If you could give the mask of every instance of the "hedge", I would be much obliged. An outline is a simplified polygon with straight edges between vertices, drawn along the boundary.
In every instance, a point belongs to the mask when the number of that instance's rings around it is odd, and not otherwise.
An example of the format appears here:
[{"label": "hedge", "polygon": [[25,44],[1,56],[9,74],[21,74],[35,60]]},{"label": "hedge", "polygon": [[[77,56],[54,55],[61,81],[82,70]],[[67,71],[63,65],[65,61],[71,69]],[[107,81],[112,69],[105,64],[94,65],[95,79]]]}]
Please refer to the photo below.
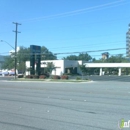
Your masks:
[{"label": "hedge", "polygon": [[62,74],[61,79],[68,79],[69,78],[68,75],[63,75]]},{"label": "hedge", "polygon": [[41,75],[40,74],[39,79],[45,79],[46,77],[46,75]]}]

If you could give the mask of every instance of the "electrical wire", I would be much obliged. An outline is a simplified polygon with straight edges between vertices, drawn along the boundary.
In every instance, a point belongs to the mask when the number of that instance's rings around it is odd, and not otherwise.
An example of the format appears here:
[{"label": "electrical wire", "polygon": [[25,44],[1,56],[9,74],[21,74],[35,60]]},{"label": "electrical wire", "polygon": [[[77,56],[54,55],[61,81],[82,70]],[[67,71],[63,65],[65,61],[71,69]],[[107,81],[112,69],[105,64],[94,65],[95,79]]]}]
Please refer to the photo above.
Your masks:
[{"label": "electrical wire", "polygon": [[31,19],[21,20],[21,22],[25,22],[30,21],[31,22],[44,20],[58,18],[62,17],[66,17],[70,16],[77,15],[84,13],[91,12],[92,11],[96,11],[100,9],[100,10],[103,9],[110,7],[108,8],[110,8],[114,6],[119,6],[124,4],[128,4],[130,2],[125,2],[121,0],[117,0],[119,1],[110,2],[105,4],[97,5],[99,6],[94,6],[86,8],[81,9],[68,12],[56,14],[54,15],[47,16],[34,18]]},{"label": "electrical wire", "polygon": [[[41,54],[37,53],[35,54],[37,55],[48,55],[52,54],[55,55],[68,54],[74,54],[78,53],[78,54],[82,53],[86,53],[99,52],[111,51],[115,50],[113,51],[118,50],[122,50],[127,48],[111,48],[113,49],[109,49],[97,50],[86,51],[76,52],[67,52],[61,53],[63,52],[59,53],[50,53],[52,52],[48,53],[39,53]],[[27,55],[32,55],[32,53],[28,52],[30,53],[21,52],[18,54],[22,53],[20,54]],[[6,51],[6,53],[7,53],[7,52]]]}]

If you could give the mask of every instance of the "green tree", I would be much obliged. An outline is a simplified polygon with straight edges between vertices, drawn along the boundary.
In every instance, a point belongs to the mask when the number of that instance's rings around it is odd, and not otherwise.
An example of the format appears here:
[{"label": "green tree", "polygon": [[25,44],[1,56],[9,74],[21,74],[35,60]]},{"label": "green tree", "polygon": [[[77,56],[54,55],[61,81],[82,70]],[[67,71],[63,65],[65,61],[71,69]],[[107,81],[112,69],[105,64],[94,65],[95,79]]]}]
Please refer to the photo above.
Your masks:
[{"label": "green tree", "polygon": [[88,61],[92,61],[92,58],[89,54],[85,53],[81,53],[77,56],[76,55],[72,55],[62,58],[65,60],[81,60]]},{"label": "green tree", "polygon": [[5,59],[5,61],[2,66],[2,69],[13,69],[15,65],[14,57],[8,56],[6,56]]},{"label": "green tree", "polygon": [[82,76],[84,72],[85,74],[87,70],[85,66],[86,65],[79,65],[80,70],[82,71]]},{"label": "green tree", "polygon": [[17,61],[20,65],[21,62],[24,62],[25,64],[25,62],[30,60],[30,48],[28,48],[21,46],[19,51],[17,53]]},{"label": "green tree", "polygon": [[44,46],[42,46],[41,49],[41,60],[56,60],[57,58],[58,57],[51,52]]},{"label": "green tree", "polygon": [[91,61],[92,59],[92,58],[89,54],[85,53],[80,53],[78,56],[78,60]]},{"label": "green tree", "polygon": [[[26,68],[25,63],[26,61],[30,61],[30,47],[26,48],[28,47],[25,47],[21,46],[19,51],[17,53],[17,68],[18,70],[23,72],[24,73]],[[41,60],[54,60],[58,58],[54,55],[53,54],[53,53],[49,51],[46,47],[42,46],[41,49]],[[3,69],[10,69],[14,68],[15,63],[14,60],[15,60],[14,53],[12,53],[11,56],[7,56],[5,59],[5,61],[3,65]]]},{"label": "green tree", "polygon": [[74,55],[69,55],[71,56],[64,57],[63,60],[78,60],[78,56]]},{"label": "green tree", "polygon": [[[103,59],[95,60],[94,63],[128,63],[129,62],[128,59],[127,59],[121,54],[113,56],[112,56],[107,59]],[[106,72],[108,72],[108,74],[113,74],[111,73],[117,74],[118,72],[118,68],[104,68],[102,69]],[[124,73],[125,74],[129,74],[130,72],[130,68],[122,68],[122,70]]]},{"label": "green tree", "polygon": [[47,62],[47,67],[46,65],[45,71],[47,74],[48,72],[50,76],[51,74],[53,69],[54,71],[55,67],[56,66],[52,63],[54,62]]}]

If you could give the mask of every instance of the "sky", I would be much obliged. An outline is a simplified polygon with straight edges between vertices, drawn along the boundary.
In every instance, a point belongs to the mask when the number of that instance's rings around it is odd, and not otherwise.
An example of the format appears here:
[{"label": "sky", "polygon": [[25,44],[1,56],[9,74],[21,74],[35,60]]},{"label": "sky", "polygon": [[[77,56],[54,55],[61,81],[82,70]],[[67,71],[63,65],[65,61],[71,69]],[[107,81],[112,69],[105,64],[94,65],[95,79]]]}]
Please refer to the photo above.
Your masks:
[{"label": "sky", "polygon": [[29,47],[32,45],[44,46],[49,49],[52,53],[58,53],[57,58],[61,59],[66,56],[71,54],[74,55],[78,55],[79,53],[83,53],[88,52],[88,54],[97,59],[101,57],[102,52],[109,52],[111,55],[124,54],[125,57],[126,49],[126,33],[129,29],[130,17],[130,0],[0,0],[0,39],[6,42],[0,42],[0,55],[8,55],[8,53],[13,48],[7,44],[11,44],[14,48],[15,42],[15,33],[12,31],[15,30],[15,24],[12,22],[17,22],[22,24],[18,26],[18,31],[19,31],[17,39],[17,45],[20,46]]}]

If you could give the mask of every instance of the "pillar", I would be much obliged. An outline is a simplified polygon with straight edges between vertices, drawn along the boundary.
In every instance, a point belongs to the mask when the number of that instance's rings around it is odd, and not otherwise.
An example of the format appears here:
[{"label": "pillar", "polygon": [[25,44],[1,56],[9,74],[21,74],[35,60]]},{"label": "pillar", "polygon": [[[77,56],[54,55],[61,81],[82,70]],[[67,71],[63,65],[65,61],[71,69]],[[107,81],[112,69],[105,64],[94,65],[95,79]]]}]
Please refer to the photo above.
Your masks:
[{"label": "pillar", "polygon": [[102,68],[100,68],[100,76],[102,76]]},{"label": "pillar", "polygon": [[121,76],[121,68],[119,68],[118,71],[118,76]]}]

